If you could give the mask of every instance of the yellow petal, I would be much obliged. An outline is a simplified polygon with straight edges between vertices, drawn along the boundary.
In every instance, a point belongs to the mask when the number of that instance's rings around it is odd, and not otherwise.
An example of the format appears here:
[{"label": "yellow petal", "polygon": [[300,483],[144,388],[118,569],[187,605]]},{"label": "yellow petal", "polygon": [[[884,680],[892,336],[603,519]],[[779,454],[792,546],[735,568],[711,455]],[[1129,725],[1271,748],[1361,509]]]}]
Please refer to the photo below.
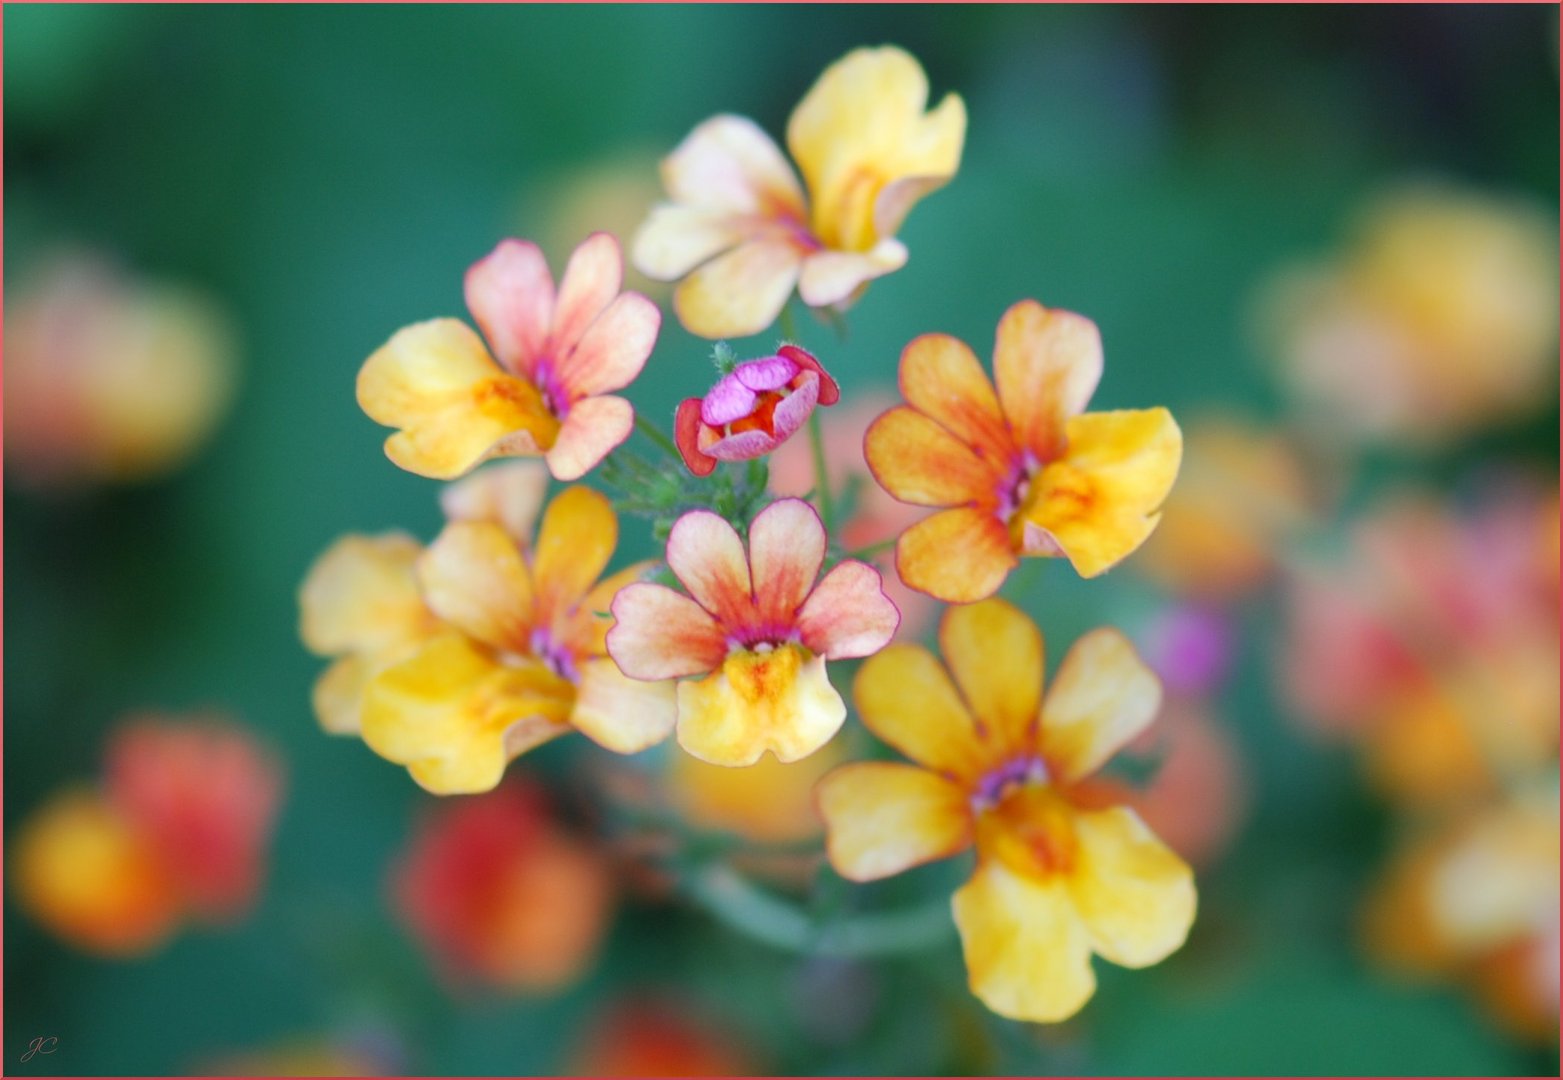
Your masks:
[{"label": "yellow petal", "polygon": [[725,210],[714,210],[678,205],[663,205],[655,207],[636,235],[632,251],[632,261],[640,272],[656,281],[674,281],[715,256],[734,247],[755,234],[754,226],[741,215]]},{"label": "yellow petal", "polygon": [[1005,527],[990,511],[961,506],[934,514],[903,532],[896,544],[896,570],[905,585],[949,603],[968,603],[987,598],[995,593],[1018,562]]},{"label": "yellow petal", "polygon": [[922,766],[953,777],[970,778],[979,775],[989,763],[989,750],[979,737],[973,718],[940,663],[920,645],[892,644],[863,662],[854,684],[854,702],[864,723],[873,733]]},{"label": "yellow petal", "polygon": [[915,766],[885,762],[861,762],[842,766],[823,779],[816,788],[817,805],[828,829],[827,850],[832,867],[844,877],[856,881],[870,881],[896,874],[912,867],[958,853],[971,843],[970,813],[964,789],[944,777]]},{"label": "yellow petal", "polygon": [[775,142],[750,120],[735,115],[718,115],[698,125],[662,164],[662,176],[670,197],[677,203],[747,215],[769,216],[780,212],[802,216],[802,193],[792,171]]},{"label": "yellow petal", "polygon": [[498,525],[486,522],[455,522],[448,524],[418,562],[417,577],[427,604],[441,618],[475,639],[495,648],[523,654],[530,652],[535,609],[532,580],[514,540]]},{"label": "yellow petal", "polygon": [[[959,97],[948,94],[936,109],[925,114],[929,85],[919,63],[907,53],[894,47],[856,49],[825,70],[788,121],[787,145],[802,172],[811,197],[813,230],[828,248],[865,251],[882,236],[893,235],[915,197],[953,175],[959,165],[966,124],[964,105]],[[919,178],[923,184],[893,191],[880,211],[880,195],[890,185],[907,178]]]},{"label": "yellow petal", "polygon": [[612,506],[604,496],[586,487],[571,487],[555,497],[545,511],[538,535],[533,570],[536,587],[538,622],[552,628],[569,615],[602,573],[617,546],[618,522]]},{"label": "yellow petal", "polygon": [[907,404],[935,421],[984,460],[990,472],[1001,477],[1018,455],[999,405],[994,386],[975,355],[965,343],[947,334],[930,333],[919,336],[906,346],[900,359],[899,383]]},{"label": "yellow petal", "polygon": [[312,690],[312,704],[318,721],[325,732],[336,735],[355,735],[359,733],[362,695],[369,681],[379,668],[362,655],[343,657],[331,665],[318,677]]},{"label": "yellow petal", "polygon": [[1051,770],[1068,783],[1093,773],[1117,751],[1147,727],[1160,708],[1162,694],[1159,680],[1138,656],[1129,641],[1115,629],[1103,628],[1090,632],[1075,642],[1063,659],[1042,705],[1039,747]]},{"label": "yellow petal", "polygon": [[797,646],[787,645],[765,652],[733,651],[719,670],[701,681],[678,684],[678,741],[685,750],[703,760],[716,765],[742,766],[754,763],[768,749],[783,763],[802,759],[829,742],[846,718],[845,704],[828,680],[824,658],[811,656]]},{"label": "yellow petal", "polygon": [[447,486],[440,495],[440,506],[449,521],[486,521],[500,524],[523,549],[531,546],[537,515],[542,507],[549,480],[549,471],[538,462],[516,461],[491,466]]},{"label": "yellow petal", "polygon": [[672,732],[675,720],[675,684],[670,680],[652,682],[630,679],[622,673],[610,658],[590,660],[581,666],[576,702],[570,718],[571,724],[601,746],[618,753],[633,754],[661,742]]},{"label": "yellow petal", "polygon": [[1109,961],[1136,969],[1157,963],[1181,946],[1192,924],[1196,907],[1196,896],[1191,869],[1144,825],[1132,809],[1118,807],[1105,810],[1077,812],[1073,820],[1077,844],[1075,865],[1067,878],[1068,890],[1085,925],[1094,951]]},{"label": "yellow petal", "polygon": [[776,320],[798,280],[803,253],[788,240],[755,238],[710,261],[689,275],[675,291],[674,307],[683,325],[693,334],[712,339],[750,336],[766,329]]},{"label": "yellow petal", "polygon": [[1167,409],[1156,409],[1083,414],[1066,422],[1068,448],[1065,457],[1046,466],[1035,482],[1035,501],[1023,513],[1021,541],[1028,552],[1062,551],[1084,578],[1097,576],[1134,551],[1153,531],[1159,517],[1155,512],[1173,485],[1180,464],[1182,441],[1178,427]]},{"label": "yellow petal", "polygon": [[870,281],[900,269],[908,259],[907,248],[897,240],[886,237],[869,250],[862,252],[843,252],[824,249],[807,256],[802,265],[798,285],[800,298],[812,308],[831,307],[843,308],[853,302]]},{"label": "yellow petal", "polygon": [[942,654],[973,713],[985,726],[994,745],[1005,753],[1032,746],[1042,693],[1044,652],[1042,637],[1035,624],[1021,611],[1002,599],[991,599],[974,604],[948,609],[940,625],[939,638]]},{"label": "yellow petal", "polygon": [[553,444],[558,425],[532,383],[500,371],[474,331],[456,319],[437,319],[403,328],[366,361],[358,376],[357,393],[360,406],[374,421],[403,430],[386,441],[386,454],[403,469],[438,479],[454,479],[490,456],[540,453]]},{"label": "yellow petal", "polygon": [[457,634],[437,638],[408,660],[387,669],[371,681],[364,698],[362,733],[365,743],[380,756],[407,767],[414,780],[434,794],[464,794],[490,790],[498,784],[508,762],[525,751],[570,730],[566,722],[575,697],[573,687],[538,661],[500,663],[494,656]]},{"label": "yellow petal", "polygon": [[417,588],[414,566],[423,548],[413,538],[397,531],[376,536],[352,535],[341,537],[314,562],[299,591],[300,635],[307,648],[319,655],[332,656],[351,651],[385,649],[419,636],[432,621]]},{"label": "yellow petal", "polygon": [[1091,320],[1066,311],[1047,309],[1032,299],[1014,304],[1001,319],[996,336],[994,367],[999,399],[1018,442],[1044,461],[1052,460],[1063,450],[1067,421],[1084,410],[1096,388],[1104,366],[1099,330]]},{"label": "yellow petal", "polygon": [[980,859],[976,873],[954,896],[953,911],[962,942],[971,990],[990,1010],[1012,1019],[1036,1022],[1058,1022],[1075,1015],[1095,991],[1090,939],[1062,880],[1041,880],[1014,872],[1001,858]]},{"label": "yellow petal", "polygon": [[173,930],[182,905],[174,882],[149,842],[95,791],[73,787],[58,794],[24,820],[12,841],[13,872],[7,886],[23,909],[71,944],[92,952],[112,956],[144,955],[162,943]]},{"label": "yellow petal", "polygon": [[871,423],[864,440],[864,457],[877,483],[897,500],[919,506],[949,507],[986,502],[996,506],[999,475],[991,463],[979,457],[972,449],[935,420],[908,406],[890,409]]}]

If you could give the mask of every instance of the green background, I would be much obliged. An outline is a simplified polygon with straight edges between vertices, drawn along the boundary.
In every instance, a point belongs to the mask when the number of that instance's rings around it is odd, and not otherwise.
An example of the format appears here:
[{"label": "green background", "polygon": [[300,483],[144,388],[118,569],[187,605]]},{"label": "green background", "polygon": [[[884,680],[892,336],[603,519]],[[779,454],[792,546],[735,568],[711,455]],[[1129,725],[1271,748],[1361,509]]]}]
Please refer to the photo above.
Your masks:
[{"label": "green background", "polygon": [[[1559,185],[1556,8],[490,7],[6,7],[5,22],[6,274],[14,286],[38,255],[65,241],[106,248],[141,273],[198,284],[227,304],[242,334],[244,373],[236,408],[204,454],[169,481],[63,500],[6,492],[5,831],[63,781],[96,775],[102,735],[127,708],[220,705],[235,711],[286,754],[290,783],[267,893],[254,918],[231,934],[191,930],[144,963],[87,960],[42,934],[6,901],[4,1069],[12,1073],[167,1073],[280,1038],[332,1031],[375,1032],[399,1046],[402,1067],[420,1073],[524,1073],[557,1070],[596,1006],[625,987],[674,987],[718,1013],[774,1072],[1492,1073],[1557,1070],[1556,1056],[1521,1051],[1488,1026],[1457,991],[1401,988],[1366,968],[1351,944],[1352,903],[1388,848],[1382,812],[1362,790],[1348,758],[1299,740],[1268,689],[1272,630],[1263,610],[1251,617],[1227,714],[1246,759],[1254,806],[1237,848],[1201,882],[1202,913],[1187,949],[1148,973],[1101,969],[1102,988],[1079,1022],[1037,1033],[991,1018],[966,997],[955,949],[866,969],[781,955],[672,906],[627,905],[597,969],[572,991],[543,1001],[448,997],[389,915],[381,885],[427,795],[357,743],[318,734],[307,700],[319,664],[297,644],[295,590],[312,558],[340,533],[402,527],[428,538],[439,527],[434,484],[392,468],[352,395],[357,365],[397,327],[420,318],[462,314],[461,273],[500,238],[550,229],[547,178],[631,151],[665,153],[697,122],[721,110],[748,114],[774,133],[824,65],[856,45],[897,42],[922,59],[936,91],[962,92],[971,118],[961,175],[914,210],[902,233],[912,261],[854,308],[847,342],[812,324],[802,331],[848,391],[890,383],[900,346],[921,331],[950,331],[987,353],[1001,311],[1022,296],[1087,313],[1101,325],[1109,358],[1098,407],[1167,405],[1182,416],[1225,402],[1273,415],[1280,403],[1247,329],[1255,286],[1279,261],[1328,249],[1355,203],[1387,179],[1428,173],[1552,201]],[[1086,585],[1052,562],[1011,584],[1056,644],[1099,622],[1133,620],[1154,598],[1129,572]],[[633,400],[655,417],[710,380],[706,347],[669,320]],[[815,986],[860,1003],[864,1016],[845,1038],[819,1032],[798,1002]],[[1555,463],[1556,411],[1496,442],[1503,453]],[[1454,453],[1431,460],[1374,462],[1382,474],[1453,478],[1468,461]],[[595,750],[569,739],[527,760],[559,777]],[[644,522],[632,522],[621,558],[652,551]],[[18,1063],[31,1038],[59,1037],[55,1055]]]}]

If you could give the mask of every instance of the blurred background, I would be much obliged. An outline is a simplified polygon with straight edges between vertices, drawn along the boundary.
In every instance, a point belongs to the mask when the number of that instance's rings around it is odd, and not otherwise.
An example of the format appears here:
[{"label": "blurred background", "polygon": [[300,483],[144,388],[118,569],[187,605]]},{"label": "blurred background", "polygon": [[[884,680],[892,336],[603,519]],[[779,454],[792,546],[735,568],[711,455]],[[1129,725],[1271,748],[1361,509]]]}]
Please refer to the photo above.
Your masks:
[{"label": "blurred background", "polygon": [[[154,8],[27,5],[5,11],[5,1068],[14,1074],[707,1072],[832,1073],[1554,1073],[1558,1067],[1558,56],[1556,8],[723,8]],[[892,393],[899,349],[922,331],[954,332],[987,358],[1002,310],[1024,296],[1088,314],[1102,327],[1108,361],[1097,408],[1170,405],[1187,433],[1184,471],[1157,538],[1107,578],[1084,583],[1058,561],[1029,561],[1005,591],[1040,620],[1052,654],[1092,625],[1122,625],[1164,675],[1169,704],[1125,775],[1143,815],[1198,868],[1202,909],[1188,945],[1156,969],[1131,974],[1099,964],[1101,991],[1075,1021],[1039,1029],[1000,1021],[968,995],[953,932],[908,956],[856,961],[778,949],[718,922],[678,887],[687,830],[740,841],[703,847],[806,909],[890,908],[945,896],[963,867],[931,867],[876,889],[850,890],[820,866],[803,776],[701,777],[663,750],[627,762],[568,738],[521,759],[494,798],[436,800],[360,744],[320,732],[309,696],[323,663],[299,644],[297,590],[313,559],[341,534],[403,529],[426,542],[439,528],[438,485],[391,467],[352,393],[359,363],[403,324],[462,311],[462,272],[507,234],[537,239],[556,266],[594,228],[628,237],[659,193],[655,162],[706,116],[737,111],[774,133],[823,67],[854,45],[902,44],[971,114],[963,169],[904,226],[911,261],[853,308],[847,339],[806,320],[800,334],[857,401]],[[666,425],[676,400],[709,386],[708,347],[669,319],[633,401]],[[627,521],[619,562],[654,552],[646,522]],[[850,473],[856,415],[827,413]]]}]

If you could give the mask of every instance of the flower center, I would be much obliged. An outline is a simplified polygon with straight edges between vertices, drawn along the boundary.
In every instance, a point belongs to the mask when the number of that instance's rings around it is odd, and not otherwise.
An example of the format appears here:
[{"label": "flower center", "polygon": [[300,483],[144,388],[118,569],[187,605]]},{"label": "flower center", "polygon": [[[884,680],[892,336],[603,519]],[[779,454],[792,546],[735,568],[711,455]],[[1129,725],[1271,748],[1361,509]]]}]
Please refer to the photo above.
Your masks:
[{"label": "flower center", "polygon": [[536,363],[534,370],[534,380],[540,393],[544,406],[558,419],[562,420],[568,415],[570,407],[569,396],[555,372],[553,362],[546,357]]},{"label": "flower center", "polygon": [[1075,809],[1065,794],[1049,781],[1046,767],[1039,759],[1027,757],[1009,762],[987,774],[971,798],[976,815],[976,836],[979,852],[985,857],[1000,859],[1015,872],[1037,880],[1048,880],[1056,875],[1069,873],[1077,863],[1078,843],[1074,825]]},{"label": "flower center", "polygon": [[574,684],[579,684],[580,675],[573,655],[569,649],[557,641],[547,629],[540,627],[533,630],[529,643],[530,653],[542,662],[557,675]]},{"label": "flower center", "polygon": [[973,810],[979,814],[994,807],[1019,788],[1031,785],[1045,785],[1050,778],[1046,763],[1037,755],[1023,755],[1008,760],[982,776],[973,790],[970,799]]},{"label": "flower center", "polygon": [[1034,482],[1043,465],[1032,450],[1026,450],[1015,458],[999,489],[999,502],[996,512],[1004,523],[1009,524],[1016,515],[1028,507],[1033,497]]}]

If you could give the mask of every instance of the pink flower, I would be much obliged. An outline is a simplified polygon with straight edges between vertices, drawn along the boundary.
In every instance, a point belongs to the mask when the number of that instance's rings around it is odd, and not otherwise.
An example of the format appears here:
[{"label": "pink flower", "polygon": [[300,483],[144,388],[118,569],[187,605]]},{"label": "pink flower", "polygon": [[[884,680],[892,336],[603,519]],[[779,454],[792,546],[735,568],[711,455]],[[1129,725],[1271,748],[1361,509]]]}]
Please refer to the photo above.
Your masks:
[{"label": "pink flower", "polygon": [[721,378],[705,398],[688,398],[679,405],[675,420],[675,439],[686,465],[697,477],[711,474],[718,461],[737,461],[766,456],[787,441],[806,421],[816,405],[833,406],[840,397],[838,385],[811,354],[794,345],[781,345],[776,355],[745,361]]},{"label": "pink flower", "polygon": [[678,683],[677,737],[684,750],[715,765],[752,765],[768,749],[784,763],[813,754],[833,737],[846,716],[845,704],[826,676],[825,661],[872,656],[891,640],[900,618],[896,608],[883,591],[879,572],[863,562],[845,560],[816,582],[825,557],[828,536],[814,509],[800,499],[782,499],[766,507],[750,524],[748,550],[732,525],[706,509],[691,511],[674,523],[667,545],[667,564],[690,595],[657,584],[633,583],[617,593],[611,609],[616,621],[607,634],[607,650],[627,677],[644,680],[705,678]]}]

